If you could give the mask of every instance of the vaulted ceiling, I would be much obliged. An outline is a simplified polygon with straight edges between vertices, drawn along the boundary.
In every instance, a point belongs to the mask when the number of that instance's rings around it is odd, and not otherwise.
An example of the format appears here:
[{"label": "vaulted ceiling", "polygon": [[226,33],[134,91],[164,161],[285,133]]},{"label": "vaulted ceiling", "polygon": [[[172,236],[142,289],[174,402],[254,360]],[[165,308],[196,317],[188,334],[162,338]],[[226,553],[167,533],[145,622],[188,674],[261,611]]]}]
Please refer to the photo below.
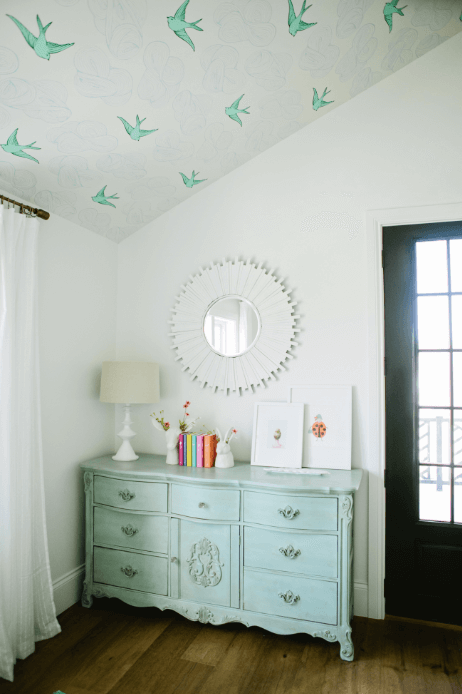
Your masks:
[{"label": "vaulted ceiling", "polygon": [[300,0],[204,0],[114,0],[3,0],[0,28],[0,189],[118,242],[222,176],[434,48],[462,29],[462,0],[392,0],[314,0],[310,6]]}]

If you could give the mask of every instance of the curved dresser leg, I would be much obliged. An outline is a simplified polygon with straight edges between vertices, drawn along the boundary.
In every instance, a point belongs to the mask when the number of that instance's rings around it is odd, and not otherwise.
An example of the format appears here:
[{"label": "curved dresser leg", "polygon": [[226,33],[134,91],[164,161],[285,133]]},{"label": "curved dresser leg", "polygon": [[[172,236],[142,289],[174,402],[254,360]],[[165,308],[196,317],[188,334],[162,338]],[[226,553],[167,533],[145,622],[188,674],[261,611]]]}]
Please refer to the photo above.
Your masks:
[{"label": "curved dresser leg", "polygon": [[88,590],[87,584],[88,583],[84,582],[83,587],[83,591],[81,601],[82,606],[90,609],[93,603],[93,598],[91,594]]},{"label": "curved dresser leg", "polygon": [[338,639],[340,643],[340,656],[342,660],[349,661],[354,661],[354,648],[351,636],[352,631],[351,627],[340,627],[338,630]]}]

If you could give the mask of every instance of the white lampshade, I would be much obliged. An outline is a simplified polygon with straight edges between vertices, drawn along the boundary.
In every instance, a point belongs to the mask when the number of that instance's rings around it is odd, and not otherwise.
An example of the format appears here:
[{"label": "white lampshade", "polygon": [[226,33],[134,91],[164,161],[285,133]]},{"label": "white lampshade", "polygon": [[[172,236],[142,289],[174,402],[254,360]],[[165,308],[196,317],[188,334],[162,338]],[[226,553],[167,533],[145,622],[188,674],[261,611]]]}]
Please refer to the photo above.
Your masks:
[{"label": "white lampshade", "polygon": [[159,367],[158,363],[142,362],[103,362],[101,384],[100,401],[119,404],[148,404],[158,402],[160,398],[159,379]]}]

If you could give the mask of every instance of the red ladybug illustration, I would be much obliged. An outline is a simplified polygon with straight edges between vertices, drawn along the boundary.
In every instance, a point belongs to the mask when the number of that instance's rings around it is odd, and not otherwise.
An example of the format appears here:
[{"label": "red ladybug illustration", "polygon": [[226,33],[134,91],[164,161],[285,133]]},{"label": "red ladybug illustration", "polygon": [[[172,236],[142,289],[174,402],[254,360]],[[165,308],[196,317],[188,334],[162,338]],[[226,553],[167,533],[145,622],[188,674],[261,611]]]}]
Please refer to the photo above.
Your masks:
[{"label": "red ladybug illustration", "polygon": [[322,420],[322,416],[323,415],[319,414],[315,416],[315,422],[311,428],[311,432],[317,439],[321,439],[325,436],[327,428],[325,424]]}]

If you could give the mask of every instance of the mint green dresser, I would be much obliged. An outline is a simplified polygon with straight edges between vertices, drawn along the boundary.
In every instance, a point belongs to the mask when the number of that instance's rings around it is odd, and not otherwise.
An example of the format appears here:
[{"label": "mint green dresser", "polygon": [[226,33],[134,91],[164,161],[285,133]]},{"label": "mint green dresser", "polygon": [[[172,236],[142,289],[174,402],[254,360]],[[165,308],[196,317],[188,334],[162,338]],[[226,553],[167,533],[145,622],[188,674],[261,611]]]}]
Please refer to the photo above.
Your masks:
[{"label": "mint green dresser", "polygon": [[82,599],[83,606],[91,608],[93,597],[116,597],[132,605],[173,609],[190,619],[213,624],[237,621],[249,626],[256,625],[279,634],[303,632],[340,644],[340,658],[352,661],[354,656],[350,622],[353,613],[353,588],[352,584],[353,540],[352,533],[353,497],[361,481],[362,471],[326,470],[322,477],[269,473],[260,467],[238,462],[232,469],[174,467],[166,465],[164,456],[142,455],[134,462],[118,462],[107,456],[82,464],[86,496],[86,574]]}]

